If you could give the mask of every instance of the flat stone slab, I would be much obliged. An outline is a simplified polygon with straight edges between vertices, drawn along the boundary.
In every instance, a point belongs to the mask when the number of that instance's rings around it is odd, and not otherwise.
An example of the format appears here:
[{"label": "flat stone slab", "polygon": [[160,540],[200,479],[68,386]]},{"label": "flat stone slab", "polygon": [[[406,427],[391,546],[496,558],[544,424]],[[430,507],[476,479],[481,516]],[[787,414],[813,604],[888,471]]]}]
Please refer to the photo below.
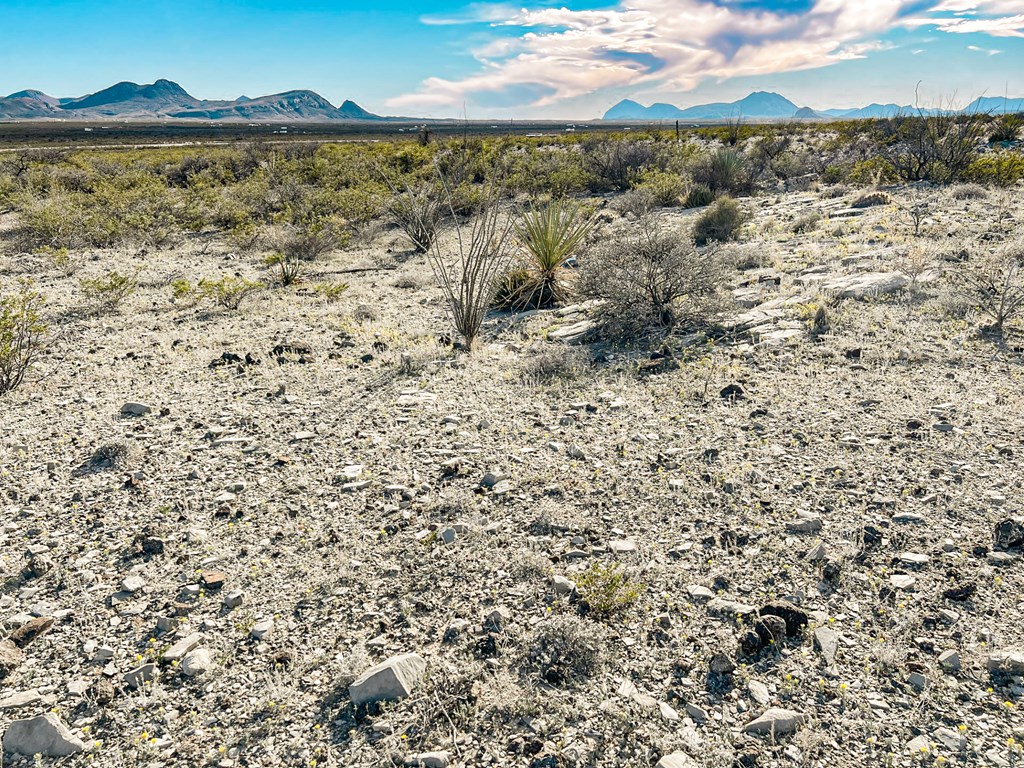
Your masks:
[{"label": "flat stone slab", "polygon": [[357,706],[364,704],[382,701],[395,701],[408,697],[425,672],[426,663],[422,657],[415,653],[409,653],[390,658],[366,671],[354,682],[349,687],[349,693],[353,704]]}]

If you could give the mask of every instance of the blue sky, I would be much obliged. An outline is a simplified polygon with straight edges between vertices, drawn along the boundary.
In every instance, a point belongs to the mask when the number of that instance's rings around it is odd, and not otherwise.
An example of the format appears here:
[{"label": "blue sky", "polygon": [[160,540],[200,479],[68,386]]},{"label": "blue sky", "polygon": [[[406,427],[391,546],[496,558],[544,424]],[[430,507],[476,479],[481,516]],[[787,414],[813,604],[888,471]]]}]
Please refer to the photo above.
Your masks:
[{"label": "blue sky", "polygon": [[0,0],[0,94],[33,87],[57,96],[83,95],[124,79],[147,83],[165,76],[201,98],[235,98],[309,87],[336,103],[349,98],[378,113],[426,116],[593,118],[622,98],[683,105],[740,98],[751,90],[777,90],[799,104],[820,108],[861,106],[872,101],[910,103],[919,80],[925,102],[954,97],[964,103],[981,94],[1024,97],[1024,0],[575,0],[498,3],[318,0],[293,4],[269,0],[108,2],[79,0]]}]

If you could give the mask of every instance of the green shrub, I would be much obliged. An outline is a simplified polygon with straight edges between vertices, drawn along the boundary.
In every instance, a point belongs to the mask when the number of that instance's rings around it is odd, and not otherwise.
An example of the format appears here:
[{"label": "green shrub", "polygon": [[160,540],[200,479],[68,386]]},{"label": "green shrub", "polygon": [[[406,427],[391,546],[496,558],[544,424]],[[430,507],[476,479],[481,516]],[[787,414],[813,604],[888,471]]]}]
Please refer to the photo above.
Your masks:
[{"label": "green shrub", "polygon": [[333,303],[339,300],[344,293],[349,289],[348,283],[342,282],[322,282],[314,285],[313,289],[317,295],[324,299],[328,303]]},{"label": "green shrub", "polygon": [[42,316],[43,296],[35,291],[30,281],[22,279],[16,292],[0,296],[0,395],[6,394],[23,383],[32,365],[43,352],[47,344],[49,329]]},{"label": "green shrub", "polygon": [[201,295],[220,307],[231,310],[237,310],[245,299],[265,288],[264,283],[231,276],[226,276],[216,280],[204,279],[199,282],[197,289]]},{"label": "green shrub", "polygon": [[705,183],[694,183],[690,188],[684,201],[683,206],[688,209],[710,206],[715,201],[716,196],[713,190]]},{"label": "green shrub", "polygon": [[138,270],[130,274],[126,274],[114,270],[93,278],[85,278],[80,281],[80,287],[88,303],[92,305],[97,312],[111,312],[117,310],[123,302],[135,292],[138,286]]},{"label": "green shrub", "polygon": [[817,229],[821,222],[822,218],[821,214],[817,212],[812,212],[801,215],[794,223],[792,228],[793,234],[805,234]]},{"label": "green shrub", "polygon": [[653,169],[643,173],[639,184],[636,185],[635,189],[649,194],[653,205],[660,208],[681,206],[686,189],[686,183],[682,177],[668,171]]},{"label": "green shrub", "polygon": [[1024,178],[1024,154],[1013,150],[999,150],[981,156],[971,164],[966,174],[967,178],[977,183],[1005,187],[1009,187],[1014,185]]},{"label": "green shrub", "polygon": [[727,197],[722,197],[699,216],[694,223],[693,233],[695,242],[699,245],[705,245],[711,242],[729,242],[737,239],[737,233],[746,220],[746,215],[734,199]]},{"label": "green shrub", "polygon": [[643,591],[643,585],[635,582],[627,575],[623,567],[617,563],[606,565],[595,561],[581,574],[576,579],[577,588],[585,604],[585,612],[601,619],[608,619],[629,609],[636,603]]}]

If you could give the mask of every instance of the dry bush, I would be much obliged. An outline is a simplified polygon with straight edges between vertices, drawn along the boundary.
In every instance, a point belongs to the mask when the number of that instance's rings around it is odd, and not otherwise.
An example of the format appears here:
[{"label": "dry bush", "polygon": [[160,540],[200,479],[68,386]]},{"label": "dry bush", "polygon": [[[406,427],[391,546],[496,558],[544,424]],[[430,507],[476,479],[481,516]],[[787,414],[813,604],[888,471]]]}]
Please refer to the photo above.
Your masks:
[{"label": "dry bush", "polygon": [[571,685],[583,682],[601,672],[604,662],[605,628],[596,622],[573,616],[555,616],[537,627],[528,640],[525,656],[525,666],[533,670],[547,683],[558,686]]},{"label": "dry bush", "polygon": [[1024,315],[1024,239],[1020,239],[1006,245],[994,252],[970,259],[962,263],[950,276],[954,292],[992,320],[988,330],[1002,337],[1005,326]]},{"label": "dry bush", "polygon": [[35,291],[31,282],[23,278],[15,292],[0,297],[0,396],[23,384],[32,365],[45,350],[47,344],[49,328],[43,319],[41,310],[44,302],[42,295]]},{"label": "dry bush", "polygon": [[590,362],[584,352],[577,348],[562,346],[546,347],[542,350],[533,354],[524,360],[521,370],[521,377],[524,383],[533,386],[575,377],[589,366]]},{"label": "dry bush", "polygon": [[584,148],[584,155],[589,169],[602,181],[613,189],[622,190],[630,189],[644,170],[663,169],[667,162],[666,153],[663,147],[649,141],[621,139],[606,139],[586,144]]},{"label": "dry bush", "polygon": [[655,220],[646,218],[622,236],[594,249],[582,263],[579,283],[582,298],[603,300],[599,315],[605,333],[614,337],[624,338],[656,329],[669,330],[681,325],[705,323],[718,314],[721,308],[720,292],[727,275],[726,261],[717,247],[698,249],[690,236],[668,230]]},{"label": "dry bush", "polygon": [[989,195],[987,190],[979,184],[970,183],[960,184],[952,188],[950,194],[954,200],[976,200],[987,199]]}]

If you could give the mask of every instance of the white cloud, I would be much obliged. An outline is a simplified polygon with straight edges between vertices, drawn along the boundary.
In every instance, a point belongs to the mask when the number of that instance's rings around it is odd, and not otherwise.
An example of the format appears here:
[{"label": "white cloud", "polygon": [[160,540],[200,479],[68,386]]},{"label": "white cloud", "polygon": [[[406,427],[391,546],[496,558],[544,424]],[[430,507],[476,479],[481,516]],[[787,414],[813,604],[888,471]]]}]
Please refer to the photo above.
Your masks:
[{"label": "white cloud", "polygon": [[400,108],[444,108],[471,102],[540,108],[608,89],[632,87],[688,92],[703,81],[813,69],[864,56],[883,47],[877,40],[896,26],[930,26],[947,33],[983,32],[996,37],[1024,36],[1024,0],[940,0],[921,16],[921,0],[815,0],[810,9],[798,12],[771,11],[744,4],[724,4],[710,0],[622,0],[605,10],[572,10],[568,8],[511,9],[508,5],[473,5],[462,16],[430,19],[430,23],[487,22],[495,32],[495,39],[473,52],[480,64],[478,72],[459,80],[428,77],[417,91],[392,98],[387,105]]},{"label": "white cloud", "polygon": [[1003,52],[1000,50],[992,49],[988,49],[981,47],[973,45],[968,45],[967,49],[974,52],[983,53],[992,56],[998,55]]}]

